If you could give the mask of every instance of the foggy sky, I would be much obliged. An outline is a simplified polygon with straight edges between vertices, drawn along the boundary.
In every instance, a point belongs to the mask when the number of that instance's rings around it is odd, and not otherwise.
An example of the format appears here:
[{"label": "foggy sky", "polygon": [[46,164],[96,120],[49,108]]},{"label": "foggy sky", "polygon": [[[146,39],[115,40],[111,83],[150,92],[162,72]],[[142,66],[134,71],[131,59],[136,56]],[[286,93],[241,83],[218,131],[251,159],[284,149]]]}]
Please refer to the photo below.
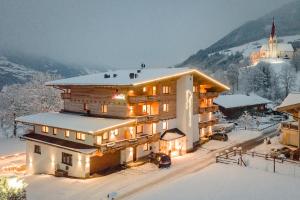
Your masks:
[{"label": "foggy sky", "polygon": [[182,0],[121,0],[117,1],[109,0],[72,0],[0,0],[0,48],[11,49],[44,56],[71,63],[94,65],[107,65],[119,68],[124,67],[134,67],[139,66],[141,62],[154,66],[167,66],[179,63],[200,49],[208,46],[245,22],[257,18],[289,1],[287,0]]}]

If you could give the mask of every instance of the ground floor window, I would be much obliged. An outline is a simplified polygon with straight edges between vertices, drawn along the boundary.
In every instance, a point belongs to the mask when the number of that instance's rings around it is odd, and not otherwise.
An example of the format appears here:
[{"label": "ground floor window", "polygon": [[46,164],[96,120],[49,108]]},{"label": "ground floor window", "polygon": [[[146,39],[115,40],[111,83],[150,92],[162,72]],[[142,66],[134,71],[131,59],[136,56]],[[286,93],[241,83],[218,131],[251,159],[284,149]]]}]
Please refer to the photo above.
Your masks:
[{"label": "ground floor window", "polygon": [[73,155],[69,154],[62,152],[62,163],[67,165],[72,166],[72,156]]},{"label": "ground floor window", "polygon": [[149,149],[149,143],[145,143],[143,147],[144,152],[145,151],[148,151]]},{"label": "ground floor window", "polygon": [[34,145],[34,153],[41,154],[41,147],[38,145]]}]

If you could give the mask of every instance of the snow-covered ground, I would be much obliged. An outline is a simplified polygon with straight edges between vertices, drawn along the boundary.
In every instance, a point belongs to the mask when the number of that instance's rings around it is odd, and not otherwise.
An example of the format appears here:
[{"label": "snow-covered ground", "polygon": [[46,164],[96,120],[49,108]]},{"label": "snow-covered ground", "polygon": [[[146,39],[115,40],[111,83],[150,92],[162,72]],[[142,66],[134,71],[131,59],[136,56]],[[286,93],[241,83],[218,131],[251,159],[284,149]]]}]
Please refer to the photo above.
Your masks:
[{"label": "snow-covered ground", "polygon": [[92,178],[85,180],[65,178],[59,178],[48,175],[33,175],[25,176],[25,180],[28,185],[27,192],[29,200],[41,199],[48,200],[53,199],[60,200],[77,199],[75,200],[88,199],[104,199],[107,194],[114,191],[118,193],[119,195],[129,193],[127,192],[137,190],[144,185],[152,185],[167,180],[171,180],[175,177],[185,176],[185,175],[205,167],[214,161],[215,152],[233,146],[237,145],[242,142],[259,136],[262,133],[255,131],[250,131],[238,130],[229,134],[229,141],[225,142],[217,141],[210,141],[202,146],[200,149],[195,152],[178,157],[172,159],[172,167],[168,169],[159,169],[152,164],[148,163],[144,165],[128,169],[105,176]]},{"label": "snow-covered ground", "polygon": [[26,145],[25,141],[22,141],[18,138],[6,138],[0,137],[0,157],[3,156],[11,155],[13,154],[25,152]]},{"label": "snow-covered ground", "polygon": [[211,200],[229,200],[233,199],[254,200],[267,200],[298,199],[300,195],[299,186],[300,182],[300,178],[298,178],[276,174],[255,169],[229,165],[221,164],[214,164],[196,173],[184,177],[179,180],[175,180],[163,185],[158,185],[149,190],[137,194],[130,199],[140,200],[165,199],[187,199],[194,200],[192,199]]}]

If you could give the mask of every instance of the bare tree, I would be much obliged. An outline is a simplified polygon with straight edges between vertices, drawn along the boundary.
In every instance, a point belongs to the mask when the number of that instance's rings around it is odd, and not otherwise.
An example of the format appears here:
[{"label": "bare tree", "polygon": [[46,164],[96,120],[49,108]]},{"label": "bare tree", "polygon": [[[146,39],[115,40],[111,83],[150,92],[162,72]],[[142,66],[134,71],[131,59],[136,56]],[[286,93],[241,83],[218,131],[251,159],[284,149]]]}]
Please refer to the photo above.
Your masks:
[{"label": "bare tree", "polygon": [[296,82],[296,71],[294,67],[290,65],[286,66],[284,66],[281,70],[279,75],[279,79],[283,87],[284,93],[284,97],[285,97],[294,89],[296,85],[295,80]]}]

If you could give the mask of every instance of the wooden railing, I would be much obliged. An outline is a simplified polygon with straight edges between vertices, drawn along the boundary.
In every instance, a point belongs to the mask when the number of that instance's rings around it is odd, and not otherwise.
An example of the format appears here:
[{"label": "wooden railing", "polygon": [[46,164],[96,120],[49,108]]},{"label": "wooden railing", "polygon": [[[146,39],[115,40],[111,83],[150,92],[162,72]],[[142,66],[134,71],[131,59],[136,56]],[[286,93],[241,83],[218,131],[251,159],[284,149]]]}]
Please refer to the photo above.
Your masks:
[{"label": "wooden railing", "polygon": [[212,119],[205,121],[203,121],[199,122],[199,128],[205,128],[209,126],[212,126],[219,122],[220,121],[216,118],[212,118]]},{"label": "wooden railing", "polygon": [[298,125],[293,124],[288,122],[282,122],[281,124],[282,128],[290,129],[297,130],[298,130]]},{"label": "wooden railing", "polygon": [[157,101],[159,100],[159,96],[155,95],[149,95],[151,96],[144,95],[140,95],[142,96],[128,96],[128,99],[129,103],[133,103],[131,104],[144,102],[151,101]]},{"label": "wooden railing", "polygon": [[199,93],[199,97],[200,99],[209,98],[214,98],[218,96],[220,94],[216,92],[207,92],[205,93]]},{"label": "wooden railing", "polygon": [[64,99],[70,99],[71,97],[71,93],[61,93],[61,98]]},{"label": "wooden railing", "polygon": [[136,118],[138,123],[146,122],[150,122],[153,121],[151,122],[157,121],[159,120],[159,116],[157,115],[146,115],[144,116],[138,116],[134,118]]},{"label": "wooden railing", "polygon": [[105,144],[100,145],[96,145],[100,150],[102,153],[106,153],[110,151],[122,150],[128,147],[136,146],[147,143],[148,142],[152,142],[159,141],[160,137],[160,133],[156,133],[151,135],[147,134],[138,136],[136,138],[132,139],[128,139],[114,142],[110,142]]},{"label": "wooden railing", "polygon": [[200,114],[210,112],[215,112],[220,108],[216,105],[211,105],[213,106],[203,107],[199,107],[199,112]]}]

